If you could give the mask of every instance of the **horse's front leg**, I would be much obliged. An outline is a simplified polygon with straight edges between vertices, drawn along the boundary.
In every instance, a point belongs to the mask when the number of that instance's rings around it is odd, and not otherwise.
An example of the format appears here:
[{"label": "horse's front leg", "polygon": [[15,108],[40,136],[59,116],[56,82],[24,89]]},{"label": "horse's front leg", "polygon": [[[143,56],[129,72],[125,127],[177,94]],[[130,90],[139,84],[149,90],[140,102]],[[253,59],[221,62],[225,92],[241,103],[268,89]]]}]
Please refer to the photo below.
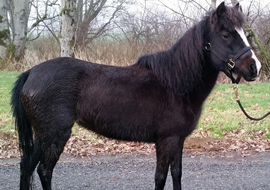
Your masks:
[{"label": "horse's front leg", "polygon": [[176,148],[174,154],[172,154],[170,165],[171,169],[171,173],[173,182],[173,189],[176,190],[181,190],[181,186],[182,170],[182,155],[183,149],[184,139],[179,139],[178,143],[174,145],[177,147]]},{"label": "horse's front leg", "polygon": [[164,188],[168,173],[169,165],[169,158],[167,152],[167,140],[165,139],[166,140],[158,141],[156,144],[156,156],[157,160],[156,165],[155,182],[155,190],[163,190]]},{"label": "horse's front leg", "polygon": [[164,188],[167,177],[169,167],[171,164],[171,172],[173,180],[173,189],[176,190],[181,190],[181,178],[182,170],[181,172],[182,162],[182,154],[183,144],[184,140],[179,137],[175,136],[171,137],[169,137],[162,140],[159,140],[156,144],[156,151],[157,161],[155,179],[155,190],[163,190]]}]

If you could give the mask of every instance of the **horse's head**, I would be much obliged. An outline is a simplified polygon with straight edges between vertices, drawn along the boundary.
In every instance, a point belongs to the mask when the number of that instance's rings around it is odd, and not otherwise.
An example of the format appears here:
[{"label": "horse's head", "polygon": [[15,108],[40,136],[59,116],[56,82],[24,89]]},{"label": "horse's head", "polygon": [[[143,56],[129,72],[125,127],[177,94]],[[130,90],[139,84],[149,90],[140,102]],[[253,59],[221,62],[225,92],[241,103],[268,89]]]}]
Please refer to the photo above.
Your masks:
[{"label": "horse's head", "polygon": [[240,81],[241,77],[248,81],[252,81],[256,79],[259,75],[261,67],[261,63],[257,58],[250,46],[247,39],[243,28],[244,22],[244,17],[242,13],[241,8],[238,3],[235,7],[226,7],[223,1],[218,7],[215,11],[211,13],[210,18],[210,25],[211,25],[209,33],[207,35],[207,42],[204,48],[208,51],[212,63],[219,71],[223,71],[227,76],[231,78],[232,82],[237,83]]}]

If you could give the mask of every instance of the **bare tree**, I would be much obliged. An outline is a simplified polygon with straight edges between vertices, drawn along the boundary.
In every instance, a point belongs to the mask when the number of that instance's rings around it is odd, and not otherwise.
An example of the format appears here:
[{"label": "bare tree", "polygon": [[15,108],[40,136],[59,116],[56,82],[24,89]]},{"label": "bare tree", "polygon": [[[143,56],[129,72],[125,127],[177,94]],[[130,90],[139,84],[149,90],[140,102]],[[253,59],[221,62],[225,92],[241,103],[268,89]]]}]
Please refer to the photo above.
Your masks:
[{"label": "bare tree", "polygon": [[[74,50],[83,48],[87,46],[91,42],[98,37],[104,33],[115,17],[118,12],[123,9],[123,5],[127,3],[132,0],[117,0],[113,1],[103,0],[76,0],[62,0],[61,3],[62,8],[61,13],[62,23],[60,43],[61,41],[61,56],[73,56]],[[98,20],[98,16],[102,16],[102,19]]]},{"label": "bare tree", "polygon": [[[31,4],[32,8],[31,13],[32,11],[32,17],[28,20],[33,24],[28,28],[28,32],[27,41],[33,41],[39,38],[42,33],[44,33],[49,32],[55,39],[59,45],[60,47],[60,43],[58,37],[56,33],[59,32],[60,27],[59,11],[60,5],[58,1],[59,0],[33,0]],[[57,32],[54,31],[55,26],[57,28]]]},{"label": "bare tree", "polygon": [[9,22],[9,26],[11,30],[11,37],[12,41],[10,45],[11,50],[13,55],[15,59],[20,59],[23,57],[25,50],[25,45],[27,37],[27,32],[28,20],[30,12],[30,0],[19,0],[21,1],[14,0],[10,0],[6,2],[8,2],[9,10],[10,21]]},{"label": "bare tree", "polygon": [[62,7],[60,15],[61,15],[61,22],[62,20],[61,29],[61,35],[60,39],[61,51],[61,57],[74,57],[74,52],[75,34],[76,18],[76,0],[61,0],[61,5]]},{"label": "bare tree", "polygon": [[240,2],[237,0],[231,0],[232,6],[234,6],[238,3]]},{"label": "bare tree", "polygon": [[216,0],[211,0],[211,9],[216,9]]},{"label": "bare tree", "polygon": [[[118,0],[114,1],[102,0],[79,0],[77,6],[78,17],[78,21],[76,29],[76,43],[75,45],[76,49],[84,48],[86,46],[94,40],[106,32],[109,26],[112,22],[115,17],[116,17],[117,13],[124,9],[124,4],[127,4],[131,2],[131,0]],[[103,19],[98,19],[100,15]]]},{"label": "bare tree", "polygon": [[252,0],[247,10],[248,22],[245,28],[247,32],[249,41],[250,41],[252,47],[256,50],[257,54],[259,54],[262,64],[262,71],[263,75],[261,76],[267,76],[269,80],[270,66],[270,60],[269,43],[270,39],[269,37],[270,31],[269,24],[270,22],[269,17],[270,19],[269,10],[270,10],[269,5],[263,7],[260,1]]},{"label": "bare tree", "polygon": [[168,9],[169,10],[175,14],[178,15],[179,22],[183,22],[186,29],[189,29],[193,24],[198,22],[201,16],[205,14],[209,9],[207,6],[207,8],[203,5],[194,0],[190,0],[188,1],[184,0],[180,0],[178,1],[178,5],[170,6],[166,4],[166,1],[164,1],[158,0],[160,4],[164,6],[164,8]]},{"label": "bare tree", "polygon": [[[104,7],[107,0],[91,0],[88,4],[88,1],[86,0],[79,0],[79,2],[77,6],[78,16],[78,21],[76,33],[76,45],[77,47],[86,45],[89,37],[88,32],[89,34],[90,23],[94,20]],[[98,35],[99,32],[98,31],[96,35]]]},{"label": "bare tree", "polygon": [[[0,0],[0,13],[2,22],[0,22],[0,39],[3,34],[7,35],[2,44],[0,41],[0,56],[3,60],[7,57],[11,57],[19,60],[24,56],[26,47],[26,43],[29,39],[32,40],[37,39],[43,30],[42,30],[34,37],[30,37],[35,29],[40,26],[40,23],[44,23],[46,26],[45,20],[52,19],[47,16],[47,7],[57,4],[58,0],[19,0],[21,1],[15,0]],[[32,25],[28,28],[29,17],[30,13],[31,7],[37,12],[37,16],[34,21],[32,19]],[[38,9],[38,5],[40,1],[46,5],[40,7],[45,8],[45,12],[42,16]]]},{"label": "bare tree", "polygon": [[8,25],[7,8],[7,4],[6,0],[1,0],[0,3],[0,56],[3,60],[5,58],[6,54],[6,47],[8,42],[9,34]]}]

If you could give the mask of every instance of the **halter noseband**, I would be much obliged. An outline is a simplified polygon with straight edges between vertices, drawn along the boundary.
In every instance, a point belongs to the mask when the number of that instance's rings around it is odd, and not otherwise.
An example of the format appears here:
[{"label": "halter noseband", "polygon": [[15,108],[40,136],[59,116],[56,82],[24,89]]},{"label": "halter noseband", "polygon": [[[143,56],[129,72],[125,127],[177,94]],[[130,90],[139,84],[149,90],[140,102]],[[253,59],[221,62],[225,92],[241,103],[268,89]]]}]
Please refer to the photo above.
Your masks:
[{"label": "halter noseband", "polygon": [[232,74],[232,72],[235,66],[235,62],[245,53],[252,49],[248,46],[247,46],[242,49],[235,55],[231,58],[227,60],[221,58],[215,50],[211,48],[211,44],[209,42],[205,47],[206,50],[210,52],[223,62],[227,63],[226,64],[225,69],[223,72],[232,80],[232,83],[239,83],[240,79],[241,79],[241,75],[237,75],[239,76],[235,79]]}]

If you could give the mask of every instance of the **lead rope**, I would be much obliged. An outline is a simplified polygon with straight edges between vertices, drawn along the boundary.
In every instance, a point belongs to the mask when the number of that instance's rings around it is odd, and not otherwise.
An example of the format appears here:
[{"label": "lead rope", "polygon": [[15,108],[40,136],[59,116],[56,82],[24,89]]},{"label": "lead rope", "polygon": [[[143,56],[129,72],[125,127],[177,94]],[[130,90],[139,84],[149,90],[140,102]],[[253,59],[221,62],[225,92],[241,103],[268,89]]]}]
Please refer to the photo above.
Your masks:
[{"label": "lead rope", "polygon": [[270,111],[261,117],[260,118],[256,118],[252,117],[248,114],[247,113],[243,107],[240,101],[238,91],[238,86],[236,85],[233,86],[234,92],[235,90],[236,101],[244,114],[245,114],[246,117],[252,120],[259,121],[263,119],[269,115],[270,115]]}]

